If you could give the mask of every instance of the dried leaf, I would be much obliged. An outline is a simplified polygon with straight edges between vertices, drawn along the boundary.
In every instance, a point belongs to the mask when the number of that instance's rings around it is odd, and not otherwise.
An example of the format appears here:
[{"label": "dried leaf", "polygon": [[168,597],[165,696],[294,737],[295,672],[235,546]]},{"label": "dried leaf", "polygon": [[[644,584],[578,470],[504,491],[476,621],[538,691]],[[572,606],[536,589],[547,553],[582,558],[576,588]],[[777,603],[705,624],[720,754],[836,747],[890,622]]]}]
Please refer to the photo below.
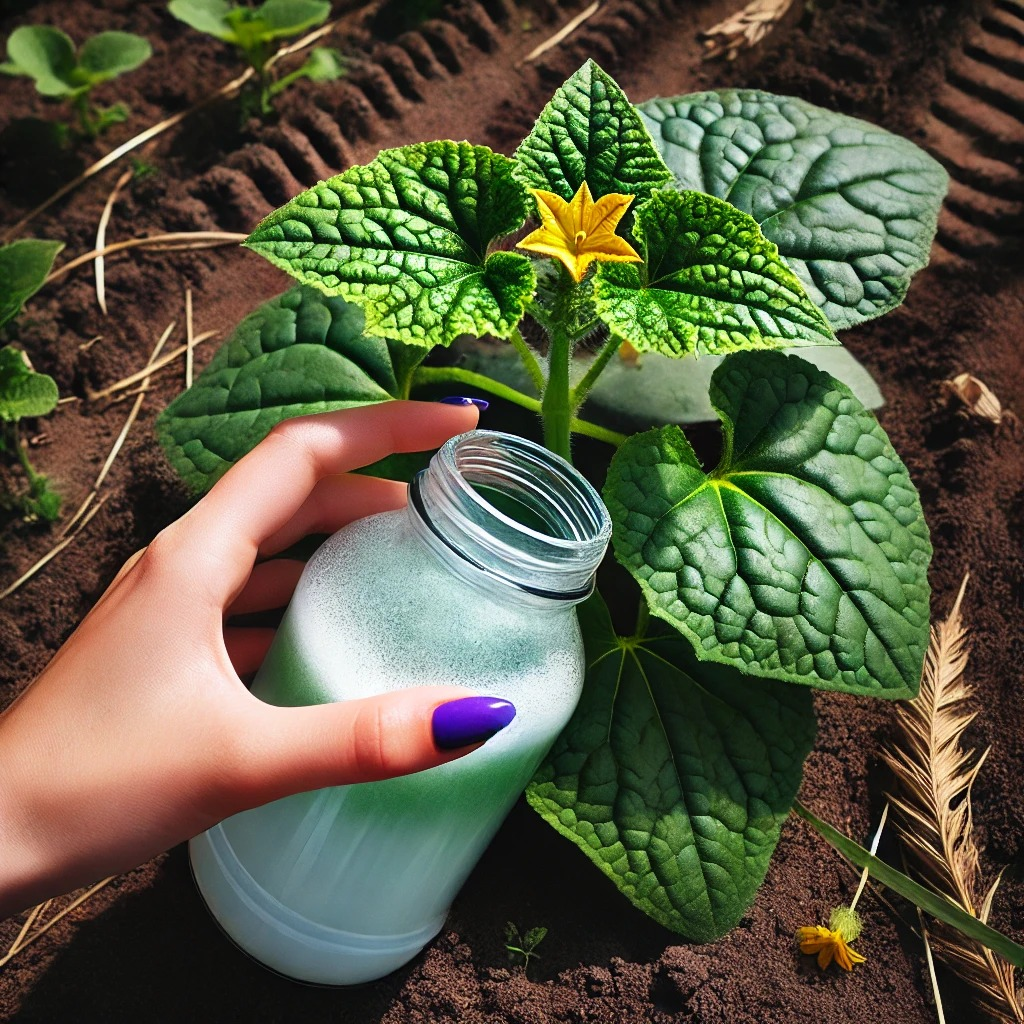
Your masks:
[{"label": "dried leaf", "polygon": [[[995,889],[993,884],[979,906],[980,853],[973,836],[971,788],[985,758],[961,747],[962,734],[975,715],[961,710],[973,691],[962,677],[968,661],[967,633],[959,611],[970,574],[966,574],[949,618],[933,626],[919,696],[901,706],[896,717],[902,733],[902,745],[882,752],[899,783],[899,794],[891,798],[898,813],[897,826],[911,866],[923,882],[981,920],[986,921]],[[1024,1024],[1024,1009],[1015,989],[1014,969],[1008,962],[939,921],[935,921],[930,934],[933,953],[976,990],[978,1005],[987,1018],[999,1024]]]},{"label": "dried leaf", "polygon": [[959,399],[971,414],[989,421],[998,426],[1005,422],[1011,425],[1019,424],[1018,418],[1011,410],[1004,410],[998,398],[984,382],[969,373],[964,372],[959,374],[951,380],[941,382],[944,388]]},{"label": "dried leaf", "polygon": [[741,50],[752,48],[765,38],[790,10],[795,0],[753,0],[741,10],[701,34],[705,49],[704,60],[723,57],[733,61]]}]

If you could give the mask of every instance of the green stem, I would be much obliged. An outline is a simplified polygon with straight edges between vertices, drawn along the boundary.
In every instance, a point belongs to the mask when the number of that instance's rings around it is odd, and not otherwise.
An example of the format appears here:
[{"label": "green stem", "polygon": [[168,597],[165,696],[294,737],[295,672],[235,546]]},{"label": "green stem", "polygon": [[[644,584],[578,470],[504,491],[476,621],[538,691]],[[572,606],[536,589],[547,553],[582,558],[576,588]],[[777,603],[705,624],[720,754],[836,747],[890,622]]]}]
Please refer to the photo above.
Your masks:
[{"label": "green stem", "polygon": [[570,405],[570,377],[571,343],[567,334],[560,327],[554,326],[550,334],[548,362],[548,375],[541,406],[544,431],[544,442],[549,450],[571,462],[570,438],[572,413]]},{"label": "green stem", "polygon": [[74,99],[73,104],[79,120],[84,135],[88,138],[94,138],[97,134],[94,122],[90,115],[89,102],[89,93],[86,91],[77,95]]},{"label": "green stem", "polygon": [[570,394],[570,406],[574,411],[579,409],[586,399],[591,389],[611,358],[621,345],[623,339],[612,333],[608,340],[598,353],[596,357],[584,375]]},{"label": "green stem", "polygon": [[[536,413],[542,412],[542,401],[514,389],[482,374],[456,367],[418,367],[410,377],[410,389],[417,386],[452,382],[466,384]],[[570,428],[572,432],[599,440],[616,447],[627,441],[627,435],[578,418],[574,417],[570,419]]]},{"label": "green stem", "polygon": [[650,618],[649,607],[645,596],[641,595],[641,598],[638,607],[635,634],[636,639],[641,640],[646,637],[649,626]]},{"label": "green stem", "polygon": [[1024,948],[1006,936],[988,926],[950,901],[946,897],[923,886],[875,856],[827,823],[818,818],[799,801],[794,801],[793,812],[806,821],[831,845],[855,865],[865,869],[882,884],[909,900],[922,910],[956,929],[966,936],[994,951],[1019,968],[1024,968]]},{"label": "green stem", "polygon": [[518,328],[514,328],[509,340],[518,353],[524,366],[536,388],[538,394],[543,394],[545,387],[545,376],[535,353],[526,342]]}]

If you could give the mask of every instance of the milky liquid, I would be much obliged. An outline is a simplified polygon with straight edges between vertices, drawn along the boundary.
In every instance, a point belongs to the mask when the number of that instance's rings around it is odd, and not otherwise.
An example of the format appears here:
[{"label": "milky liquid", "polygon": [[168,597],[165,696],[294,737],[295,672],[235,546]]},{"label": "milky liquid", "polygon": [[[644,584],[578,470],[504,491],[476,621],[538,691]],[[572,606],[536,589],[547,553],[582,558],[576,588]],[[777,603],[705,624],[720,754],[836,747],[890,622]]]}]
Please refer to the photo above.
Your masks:
[{"label": "milky liquid", "polygon": [[441,925],[448,906],[576,706],[582,682],[580,637],[573,610],[549,601],[550,609],[527,604],[506,586],[472,587],[453,575],[409,528],[406,510],[364,519],[331,538],[310,562],[252,690],[263,700],[279,705],[301,705],[356,698],[416,685],[455,684],[473,692],[512,700],[518,712],[512,723],[480,748],[455,762],[399,779],[331,788],[290,797],[228,819],[220,826],[235,855],[258,886],[286,907],[321,925],[367,936],[395,936]]}]

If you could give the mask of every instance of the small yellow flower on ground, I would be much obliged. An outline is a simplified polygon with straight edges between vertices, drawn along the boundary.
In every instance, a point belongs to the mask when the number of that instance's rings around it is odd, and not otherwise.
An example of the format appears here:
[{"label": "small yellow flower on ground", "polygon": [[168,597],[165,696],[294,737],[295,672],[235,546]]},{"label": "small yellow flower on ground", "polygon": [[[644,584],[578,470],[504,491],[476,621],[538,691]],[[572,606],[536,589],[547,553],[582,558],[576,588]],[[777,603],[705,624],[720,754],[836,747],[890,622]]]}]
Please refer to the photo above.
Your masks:
[{"label": "small yellow flower on ground", "polygon": [[615,229],[633,200],[633,195],[610,193],[595,201],[585,180],[569,203],[556,194],[540,189],[530,189],[535,197],[542,225],[519,243],[518,247],[554,257],[561,261],[577,283],[582,280],[591,262],[598,260],[622,262],[641,262],[642,258],[625,239],[615,234]]},{"label": "small yellow flower on ground", "polygon": [[834,960],[843,970],[852,971],[854,965],[865,962],[865,957],[853,949],[849,944],[856,940],[861,930],[860,916],[851,908],[840,907],[833,909],[828,926],[810,926],[797,929],[796,938],[802,953],[809,954],[817,954],[817,961],[820,968],[825,970]]}]

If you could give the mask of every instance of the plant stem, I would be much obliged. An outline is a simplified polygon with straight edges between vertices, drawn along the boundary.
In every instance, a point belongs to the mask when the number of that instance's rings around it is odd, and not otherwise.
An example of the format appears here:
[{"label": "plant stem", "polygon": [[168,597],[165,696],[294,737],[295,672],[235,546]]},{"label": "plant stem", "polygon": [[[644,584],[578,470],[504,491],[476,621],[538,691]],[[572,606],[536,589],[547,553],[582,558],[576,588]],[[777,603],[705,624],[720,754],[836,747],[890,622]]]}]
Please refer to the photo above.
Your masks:
[{"label": "plant stem", "polygon": [[535,353],[526,342],[518,328],[515,328],[509,339],[520,357],[522,362],[539,394],[543,394],[545,386],[545,376]]},{"label": "plant stem", "polygon": [[569,375],[572,348],[570,338],[560,326],[554,326],[550,332],[547,381],[541,405],[544,431],[544,443],[549,450],[571,462],[570,438],[572,411],[570,406]]},{"label": "plant stem", "polygon": [[635,634],[636,640],[641,640],[645,638],[648,630],[650,618],[649,607],[645,596],[641,595],[640,601],[638,607]]},{"label": "plant stem", "polygon": [[598,378],[611,358],[621,345],[622,339],[613,333],[599,352],[582,378],[570,394],[570,405],[574,412],[581,407]]},{"label": "plant stem", "polygon": [[[422,385],[451,382],[466,384],[539,414],[542,410],[541,401],[481,374],[456,367],[418,367],[411,376],[410,388]],[[590,437],[618,447],[628,438],[624,434],[578,418],[572,417],[569,422],[571,432]]]}]

